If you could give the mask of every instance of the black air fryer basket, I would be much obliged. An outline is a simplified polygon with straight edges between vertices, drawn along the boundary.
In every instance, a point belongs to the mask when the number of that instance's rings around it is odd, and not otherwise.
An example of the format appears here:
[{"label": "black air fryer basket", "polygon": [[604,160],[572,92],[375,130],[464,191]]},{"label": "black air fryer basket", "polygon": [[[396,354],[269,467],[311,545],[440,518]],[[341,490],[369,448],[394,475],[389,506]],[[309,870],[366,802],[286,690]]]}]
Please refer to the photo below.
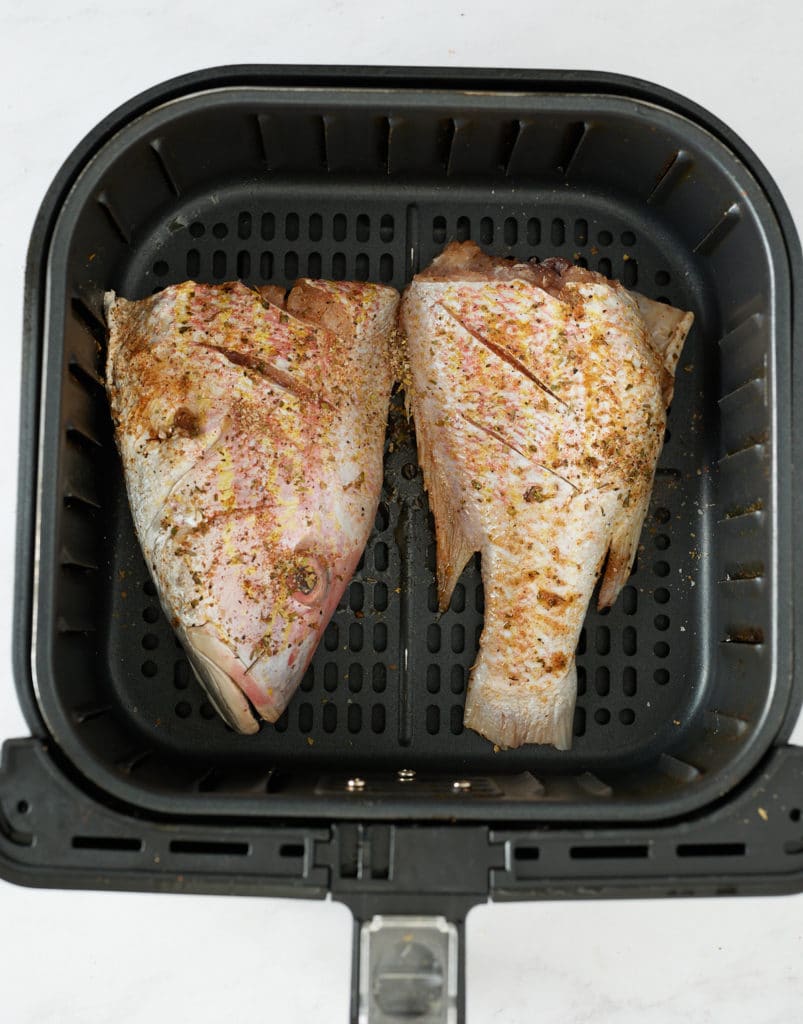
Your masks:
[{"label": "black air fryer basket", "polygon": [[[682,98],[641,82],[598,74],[243,67],[202,72],[158,86],[112,114],[73,152],[45,198],[30,245],[25,309],[15,674],[32,737],[5,743],[0,771],[0,873],[23,884],[337,897],[355,913],[354,1020],[393,1021],[404,1006],[433,1021],[459,1019],[463,920],[469,907],[486,899],[796,891],[803,888],[803,753],[785,744],[799,708],[800,554],[794,467],[801,431],[797,417],[800,251],[785,204],[760,163],[727,128]],[[681,361],[666,441],[633,575],[610,613],[589,612],[578,650],[579,693],[571,752],[531,746],[502,753],[463,726],[463,702],[484,613],[479,564],[467,567],[446,614],[437,613],[433,529],[410,428],[397,404],[387,433],[385,490],[368,548],[295,698],[278,723],[252,737],[236,735],[212,712],[163,616],[134,535],[101,378],[105,346],[101,296],[107,288],[133,299],[186,279],[291,285],[296,276],[368,279],[402,287],[451,240],[471,238],[500,256],[564,256],[696,315]]]}]

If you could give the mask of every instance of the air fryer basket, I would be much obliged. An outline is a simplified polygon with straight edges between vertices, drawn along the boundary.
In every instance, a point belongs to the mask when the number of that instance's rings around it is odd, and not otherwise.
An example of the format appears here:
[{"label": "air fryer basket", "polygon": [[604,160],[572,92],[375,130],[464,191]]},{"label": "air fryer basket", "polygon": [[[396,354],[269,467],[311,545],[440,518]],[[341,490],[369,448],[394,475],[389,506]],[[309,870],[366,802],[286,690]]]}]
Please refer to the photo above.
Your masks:
[{"label": "air fryer basket", "polygon": [[[777,735],[791,689],[790,384],[790,283],[786,242],[766,194],[728,146],[698,124],[658,104],[606,93],[389,89],[343,83],[325,89],[212,83],[143,110],[97,144],[62,202],[46,252],[44,309],[33,681],[45,728],[71,763],[98,786],[138,806],[179,813],[292,814],[450,816],[592,820],[669,816],[722,794],[749,771]],[[290,284],[299,275],[379,279],[400,288],[452,238],[471,238],[501,255],[568,257],[696,314],[681,361],[675,398],[636,571],[610,614],[590,612],[578,652],[579,696],[571,753],[533,746],[501,753],[461,724],[465,688],[482,620],[482,590],[477,562],[468,568],[445,615],[435,607],[433,530],[409,428],[397,407],[388,434],[385,493],[366,555],[297,695],[281,721],[252,738],[235,735],[211,712],[159,608],[133,533],[101,378],[105,340],[100,298],[108,287],[132,299],[184,278]],[[429,781],[400,788],[394,773],[411,768]],[[474,778],[469,795],[450,790],[455,778]],[[354,774],[369,782],[359,793],[343,785]]]},{"label": "air fryer basket", "polygon": [[[246,67],[203,72],[159,86],[112,114],[81,143],[55,180],[34,228],[27,271],[14,676],[33,737],[5,743],[0,764],[0,874],[23,884],[334,896],[350,905],[357,921],[352,1019],[375,1019],[381,995],[398,1000],[411,964],[399,973],[398,944],[415,935],[419,992],[436,992],[443,1021],[461,1014],[462,921],[468,908],[484,899],[780,891],[803,889],[803,749],[783,746],[799,708],[800,601],[793,601],[799,569],[793,465],[802,431],[793,429],[801,366],[792,359],[801,266],[798,241],[782,199],[758,161],[728,129],[680,97],[630,79],[570,72],[468,72]],[[694,313],[636,569],[612,611],[589,614],[578,652],[579,696],[571,752],[532,747],[500,753],[462,726],[463,695],[483,619],[479,564],[469,565],[445,615],[435,609],[433,526],[416,461],[414,439],[397,398],[388,431],[385,490],[366,554],[298,693],[280,722],[252,738],[235,735],[211,712],[162,614],[132,530],[102,382],[105,337],[100,300],[108,287],[133,299],[185,278],[289,284],[299,275],[381,280],[400,288],[451,239],[470,237],[503,256],[563,255]]]}]

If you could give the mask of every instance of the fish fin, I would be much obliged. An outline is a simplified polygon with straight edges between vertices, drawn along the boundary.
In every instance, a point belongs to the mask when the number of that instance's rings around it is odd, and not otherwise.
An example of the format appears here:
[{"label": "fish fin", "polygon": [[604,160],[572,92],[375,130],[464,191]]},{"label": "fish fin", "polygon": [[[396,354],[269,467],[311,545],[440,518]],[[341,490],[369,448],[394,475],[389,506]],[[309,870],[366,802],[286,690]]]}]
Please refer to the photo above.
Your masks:
[{"label": "fish fin", "polygon": [[270,304],[278,307],[284,309],[286,305],[287,295],[287,291],[283,286],[273,285],[263,285],[255,288],[255,290],[263,300]]},{"label": "fish fin", "polygon": [[252,711],[251,705],[230,673],[233,664],[242,665],[225,645],[205,626],[189,627],[184,633],[186,640],[185,647],[194,673],[205,690],[211,702],[224,720],[239,733],[254,734],[259,730],[259,725]]},{"label": "fish fin", "polygon": [[103,302],[104,316],[108,324],[109,317],[112,313],[117,302],[117,296],[115,290],[107,290],[103,296]]},{"label": "fish fin", "polygon": [[445,522],[436,516],[438,595],[440,611],[448,610],[453,591],[466,565],[476,550],[468,541],[460,526],[458,518],[450,513],[446,513]]},{"label": "fish fin", "polygon": [[286,298],[285,308],[292,316],[304,322],[333,332],[339,337],[349,341],[354,339],[356,329],[353,306],[325,287],[325,283],[321,283],[307,279],[298,279]]},{"label": "fish fin", "polygon": [[[662,377],[662,397],[666,408],[671,403],[674,389],[674,374],[683,345],[694,320],[693,314],[647,298],[641,294],[633,293],[647,330],[649,343],[661,361]],[[631,572],[652,490],[651,485],[641,498],[633,502],[630,507],[620,509],[614,522],[598,603],[599,611],[612,606]]]},{"label": "fish fin", "polygon": [[694,321],[694,315],[661,302],[657,302],[637,293],[633,293],[643,320],[647,329],[649,343],[660,359],[665,372],[662,388],[665,407],[671,403],[674,387],[674,375],[683,345]]},{"label": "fish fin", "polygon": [[112,389],[115,379],[115,359],[121,343],[118,320],[120,311],[125,300],[118,299],[116,293],[112,290],[104,292],[103,301],[103,307],[104,317],[107,329],[107,339],[106,362],[104,370],[107,386]]},{"label": "fish fin", "polygon": [[447,610],[456,584],[469,560],[479,547],[470,542],[463,529],[461,512],[454,500],[441,468],[437,464],[432,452],[426,427],[417,431],[418,454],[431,509],[435,520],[436,534],[438,599],[441,611]]},{"label": "fish fin", "polygon": [[550,688],[549,699],[545,700],[542,692],[537,690],[517,692],[506,687],[501,691],[494,689],[492,685],[474,680],[470,684],[465,707],[464,724],[501,748],[514,748],[533,743],[553,746],[559,750],[567,750],[571,748],[577,687],[577,673],[574,658],[565,675]]},{"label": "fish fin", "polygon": [[628,507],[619,509],[614,520],[604,573],[598,599],[598,609],[602,610],[613,605],[631,572],[649,503],[652,486],[646,489],[643,497],[635,501]]}]

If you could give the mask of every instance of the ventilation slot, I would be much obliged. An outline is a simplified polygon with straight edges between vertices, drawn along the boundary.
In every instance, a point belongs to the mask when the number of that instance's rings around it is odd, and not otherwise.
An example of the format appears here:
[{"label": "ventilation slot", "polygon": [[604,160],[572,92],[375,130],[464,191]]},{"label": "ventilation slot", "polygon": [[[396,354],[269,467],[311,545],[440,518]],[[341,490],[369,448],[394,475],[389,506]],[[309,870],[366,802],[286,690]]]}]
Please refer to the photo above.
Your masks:
[{"label": "ventilation slot", "polygon": [[580,788],[594,797],[599,798],[608,798],[612,796],[613,792],[612,787],[590,772],[586,772],[576,778],[577,783]]},{"label": "ventilation slot", "polygon": [[649,846],[645,844],[638,845],[610,845],[574,846],[570,848],[570,858],[580,860],[627,859],[643,859],[649,857]]},{"label": "ventilation slot", "polygon": [[606,666],[602,665],[597,667],[594,677],[594,683],[597,694],[601,696],[607,696],[610,691],[610,669]]},{"label": "ventilation slot", "polygon": [[367,281],[370,274],[370,263],[368,254],[361,253],[356,256],[355,263],[355,278],[360,281]]},{"label": "ventilation slot", "polygon": [[750,381],[765,377],[769,329],[765,315],[761,313],[753,313],[719,340],[721,382],[723,395],[729,394]]},{"label": "ventilation slot", "polygon": [[142,839],[123,837],[91,836],[78,835],[72,838],[72,845],[73,849],[100,851],[119,852],[140,852],[144,845]]},{"label": "ventilation slot", "polygon": [[704,714],[704,722],[707,730],[714,734],[725,737],[734,738],[744,735],[746,733],[748,726],[744,720],[720,712],[708,710]]},{"label": "ventilation slot", "polygon": [[151,757],[151,750],[144,749],[132,753],[116,762],[116,766],[120,772],[127,775],[131,774],[147,760]]},{"label": "ventilation slot", "polygon": [[[65,435],[68,441],[84,453],[92,455],[102,446],[100,440],[95,436],[85,431],[74,426],[70,425],[65,429]],[[77,378],[79,374],[72,372],[73,377]],[[92,501],[99,506],[96,498]],[[88,485],[92,486],[91,482],[87,481]],[[88,376],[86,379],[91,380]]]},{"label": "ventilation slot", "polygon": [[758,499],[749,505],[736,505],[730,506],[725,510],[724,519],[729,520],[759,513],[763,510],[763,501]]},{"label": "ventilation slot", "polygon": [[572,165],[576,158],[587,131],[587,125],[581,121],[567,126],[564,137],[557,169],[564,177],[568,177]]},{"label": "ventilation slot", "polygon": [[238,217],[238,224],[237,233],[239,238],[244,240],[250,238],[252,229],[252,218],[250,213],[246,212],[241,212]]},{"label": "ventilation slot", "polygon": [[299,842],[300,843],[284,843],[279,846],[279,856],[283,858],[294,859],[303,857],[305,852],[305,847],[303,843]]},{"label": "ventilation slot", "polygon": [[376,704],[372,707],[371,714],[371,725],[372,731],[376,734],[382,734],[385,730],[386,720],[385,709],[383,705]]},{"label": "ventilation slot", "polygon": [[726,568],[726,575],[724,579],[719,582],[725,583],[732,582],[753,581],[764,578],[765,573],[765,567],[763,562],[747,562],[745,563],[731,563]]},{"label": "ventilation slot", "polygon": [[742,627],[729,630],[722,642],[726,643],[752,645],[759,645],[764,643],[764,633],[762,628],[758,627]]},{"label": "ventilation slot", "polygon": [[380,220],[379,231],[380,240],[385,243],[393,241],[394,235],[394,219],[392,215],[388,214],[383,214]]},{"label": "ventilation slot", "polygon": [[81,298],[72,298],[71,305],[73,312],[101,348],[105,348],[106,340],[106,330],[102,321],[86,304]]},{"label": "ventilation slot", "polygon": [[105,704],[103,705],[95,705],[84,708],[75,709],[72,713],[73,719],[79,724],[84,724],[104,715],[111,711],[111,705]]},{"label": "ventilation slot", "polygon": [[[658,768],[662,773],[679,782],[688,783],[695,781],[702,774],[696,767],[674,756],[664,753],[658,758]],[[665,670],[659,670],[655,673],[656,681],[661,684],[658,674],[666,671],[666,677],[662,682],[669,682],[669,673]]]},{"label": "ventilation slot", "polygon": [[655,185],[647,199],[647,203],[657,205],[663,203],[679,184],[685,179],[693,164],[691,157],[684,150],[678,150],[669,159],[659,175]]},{"label": "ventilation slot", "polygon": [[322,728],[325,733],[334,733],[337,727],[337,709],[335,705],[331,703],[327,703],[323,705],[322,718]]},{"label": "ventilation slot", "polygon": [[320,253],[317,252],[313,252],[309,254],[307,261],[307,273],[310,278],[317,279],[321,277],[322,273],[322,258]]},{"label": "ventilation slot", "polygon": [[517,846],[514,850],[514,859],[518,862],[530,862],[538,860],[540,856],[540,849],[537,847]]},{"label": "ventilation slot", "polygon": [[703,858],[744,856],[746,852],[746,844],[737,842],[722,842],[720,843],[693,843],[679,844],[676,849],[677,857],[698,857]]},{"label": "ventilation slot", "polygon": [[175,177],[170,168],[164,152],[162,141],[157,139],[152,142],[150,147],[163,178],[174,196],[178,197],[181,193]]},{"label": "ventilation slot", "polygon": [[250,846],[247,842],[229,841],[195,840],[172,840],[169,845],[170,852],[176,854],[222,856],[247,856],[250,852]]},{"label": "ventilation slot", "polygon": [[638,282],[638,265],[635,259],[624,259],[621,283],[627,288],[634,288]]},{"label": "ventilation slot", "polygon": [[130,244],[130,236],[112,202],[107,194],[103,192],[97,198],[98,205],[103,209],[107,220],[114,232],[122,242],[126,245]]},{"label": "ventilation slot", "polygon": [[725,211],[717,222],[696,245],[693,251],[698,254],[710,256],[741,221],[741,209],[735,202]]}]

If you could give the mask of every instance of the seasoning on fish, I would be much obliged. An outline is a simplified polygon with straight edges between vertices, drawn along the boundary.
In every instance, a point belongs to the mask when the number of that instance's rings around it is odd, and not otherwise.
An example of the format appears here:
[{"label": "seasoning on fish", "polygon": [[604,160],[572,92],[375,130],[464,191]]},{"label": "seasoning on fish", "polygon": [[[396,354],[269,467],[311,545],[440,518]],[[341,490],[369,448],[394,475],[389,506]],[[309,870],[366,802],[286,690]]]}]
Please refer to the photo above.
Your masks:
[{"label": "seasoning on fish", "polygon": [[135,529],[162,603],[211,702],[233,729],[250,734],[258,730],[256,716],[274,723],[291,698],[352,575],[372,528],[382,485],[382,455],[392,378],[389,349],[399,298],[394,289],[369,284],[301,280],[288,295],[274,288],[262,294],[237,282],[214,286],[185,282],[137,302],[105,296],[109,334],[107,384]]},{"label": "seasoning on fish", "polygon": [[419,454],[437,531],[437,574],[441,609],[448,607],[453,588],[472,553],[481,552],[485,602],[485,624],[467,694],[464,723],[502,748],[537,742],[568,750],[571,743],[576,689],[575,649],[596,581],[605,565],[598,607],[610,607],[630,573],[650,497],[657,459],[661,450],[677,361],[693,316],[627,291],[618,283],[557,258],[524,263],[487,256],[472,242],[450,244],[428,269],[416,276],[402,298],[401,320],[409,361],[408,396],[416,426]]}]

